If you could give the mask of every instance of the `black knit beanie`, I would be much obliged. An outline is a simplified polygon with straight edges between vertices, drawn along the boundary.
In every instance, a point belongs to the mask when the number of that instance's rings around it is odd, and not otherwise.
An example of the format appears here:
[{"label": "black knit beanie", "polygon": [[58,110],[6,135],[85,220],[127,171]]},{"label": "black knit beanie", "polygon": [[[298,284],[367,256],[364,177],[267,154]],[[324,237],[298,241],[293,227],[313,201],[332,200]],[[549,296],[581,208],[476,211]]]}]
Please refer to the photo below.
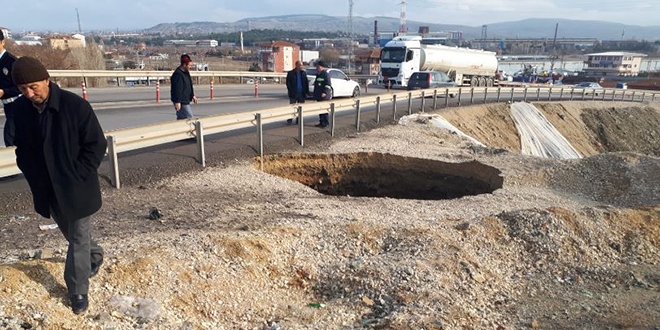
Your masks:
[{"label": "black knit beanie", "polygon": [[48,72],[41,62],[34,58],[25,56],[21,57],[15,61],[12,67],[12,77],[13,83],[17,85],[26,84],[42,81],[49,78],[50,76]]}]

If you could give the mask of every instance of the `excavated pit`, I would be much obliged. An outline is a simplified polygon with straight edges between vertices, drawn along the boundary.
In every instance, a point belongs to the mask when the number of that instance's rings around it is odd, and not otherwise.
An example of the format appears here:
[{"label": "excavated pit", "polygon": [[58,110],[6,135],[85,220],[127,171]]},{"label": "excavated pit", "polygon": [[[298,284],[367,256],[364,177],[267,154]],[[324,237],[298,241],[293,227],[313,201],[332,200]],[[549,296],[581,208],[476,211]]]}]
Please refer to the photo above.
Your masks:
[{"label": "excavated pit", "polygon": [[377,153],[352,153],[350,154],[290,154],[269,156],[264,159],[263,170],[268,173],[299,182],[327,195],[340,196],[384,197],[400,199],[439,200],[458,198],[471,195],[488,194],[502,187],[503,179],[499,170],[475,161],[460,163],[450,163],[432,160]]}]

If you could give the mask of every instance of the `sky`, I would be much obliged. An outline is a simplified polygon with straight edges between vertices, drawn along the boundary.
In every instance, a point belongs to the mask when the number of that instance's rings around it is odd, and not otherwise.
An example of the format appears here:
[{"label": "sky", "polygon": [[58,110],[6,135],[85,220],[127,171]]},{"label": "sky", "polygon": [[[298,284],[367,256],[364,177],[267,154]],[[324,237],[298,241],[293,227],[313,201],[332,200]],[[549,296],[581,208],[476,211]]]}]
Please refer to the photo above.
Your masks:
[{"label": "sky", "polygon": [[[82,31],[95,30],[131,30],[148,28],[161,23],[190,22],[196,21],[233,22],[244,18],[298,14],[324,14],[334,16],[348,16],[350,0],[104,0],[0,0],[0,25],[16,32],[41,31],[73,32],[78,30],[76,8],[79,12]],[[533,18],[597,20],[644,26],[660,26],[660,0],[438,0],[407,0],[407,20],[420,22],[474,26]],[[354,0],[353,15],[365,17],[384,16],[399,18],[403,0]]]}]

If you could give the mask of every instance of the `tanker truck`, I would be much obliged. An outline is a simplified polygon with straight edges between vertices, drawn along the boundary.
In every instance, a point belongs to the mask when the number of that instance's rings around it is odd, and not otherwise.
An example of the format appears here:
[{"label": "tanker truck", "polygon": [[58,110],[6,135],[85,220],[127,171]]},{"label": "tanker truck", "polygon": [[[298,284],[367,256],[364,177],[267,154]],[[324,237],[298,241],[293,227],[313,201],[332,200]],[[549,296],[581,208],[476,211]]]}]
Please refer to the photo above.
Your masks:
[{"label": "tanker truck", "polygon": [[379,76],[379,84],[385,86],[389,85],[393,87],[406,87],[409,78],[413,72],[431,70],[444,72],[460,86],[467,86],[484,87],[493,86],[497,84],[496,73],[498,65],[496,53],[487,51],[437,45],[426,45],[422,43],[422,36],[399,36],[386,43],[381,52],[381,66]]}]

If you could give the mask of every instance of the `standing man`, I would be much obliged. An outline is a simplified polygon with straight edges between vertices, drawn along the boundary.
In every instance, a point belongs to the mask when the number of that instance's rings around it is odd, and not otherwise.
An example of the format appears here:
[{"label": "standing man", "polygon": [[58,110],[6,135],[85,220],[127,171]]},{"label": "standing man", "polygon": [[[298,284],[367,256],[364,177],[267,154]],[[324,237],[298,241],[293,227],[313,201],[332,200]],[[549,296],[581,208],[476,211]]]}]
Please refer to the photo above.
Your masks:
[{"label": "standing man", "polygon": [[19,90],[13,82],[11,77],[12,67],[16,60],[15,56],[6,51],[5,47],[6,43],[4,34],[0,28],[0,100],[4,107],[5,121],[3,134],[4,142],[7,147],[14,145],[15,128],[14,119],[14,103],[20,96]]},{"label": "standing man", "polygon": [[192,110],[190,104],[191,100],[196,105],[198,101],[194,93],[192,79],[189,71],[192,66],[192,61],[189,55],[183,54],[180,59],[180,65],[174,72],[171,77],[171,101],[173,102],[176,113],[177,120],[193,118]]},{"label": "standing man", "polygon": [[[313,94],[316,101],[330,100],[332,97],[332,92],[331,81],[327,71],[325,69],[325,65],[323,61],[317,61],[317,72],[314,84]],[[319,124],[314,126],[324,128],[329,125],[329,115],[326,113],[322,114],[319,114]]]},{"label": "standing man", "polygon": [[17,164],[31,188],[35,211],[46,218],[52,217],[69,243],[65,265],[64,276],[73,312],[77,314],[85,312],[88,307],[89,278],[97,274],[103,261],[103,250],[91,237],[91,216],[100,209],[102,202],[97,170],[104,156],[107,144],[101,127],[89,103],[73,93],[61,89],[49,80],[49,74],[41,62],[32,57],[21,57],[13,64],[12,79],[24,96],[14,102],[16,130],[15,140]]},{"label": "standing man", "polygon": [[[304,103],[306,98],[307,94],[309,94],[309,83],[308,78],[301,61],[295,61],[295,68],[291,70],[287,73],[286,82],[288,96],[290,100],[290,104]],[[293,119],[288,119],[286,124],[291,124]],[[296,117],[296,125],[299,119]]]}]

